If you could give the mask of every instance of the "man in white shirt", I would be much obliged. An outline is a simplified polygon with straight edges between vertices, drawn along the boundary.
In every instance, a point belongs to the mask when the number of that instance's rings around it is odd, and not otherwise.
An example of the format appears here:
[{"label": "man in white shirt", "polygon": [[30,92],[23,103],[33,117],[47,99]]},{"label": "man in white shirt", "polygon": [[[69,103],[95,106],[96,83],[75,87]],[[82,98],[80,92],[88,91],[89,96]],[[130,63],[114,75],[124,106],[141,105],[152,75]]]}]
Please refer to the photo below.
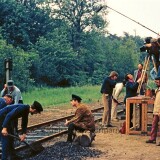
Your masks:
[{"label": "man in white shirt", "polygon": [[116,84],[114,89],[113,90],[113,95],[112,93],[113,98],[112,103],[111,118],[112,121],[118,121],[117,113],[118,99],[119,96],[122,91],[123,87],[125,86],[125,82],[120,82]]}]

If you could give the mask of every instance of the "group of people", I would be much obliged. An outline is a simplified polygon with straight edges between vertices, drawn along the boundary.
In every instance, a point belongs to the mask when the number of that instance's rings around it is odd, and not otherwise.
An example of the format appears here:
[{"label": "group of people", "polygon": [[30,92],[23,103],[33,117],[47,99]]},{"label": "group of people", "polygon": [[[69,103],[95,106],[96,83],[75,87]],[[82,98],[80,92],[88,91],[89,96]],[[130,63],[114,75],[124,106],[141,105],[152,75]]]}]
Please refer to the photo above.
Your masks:
[{"label": "group of people", "polygon": [[[26,136],[27,127],[28,121],[28,117],[29,113],[34,114],[41,113],[43,110],[42,106],[39,102],[35,101],[31,105],[27,105],[23,104],[22,96],[20,90],[15,86],[13,81],[9,80],[5,86],[1,93],[0,104],[0,116],[1,136],[0,134],[2,145],[2,160],[6,160],[9,156],[11,160],[12,159],[16,159],[16,156],[14,152],[14,147],[13,138],[8,135],[11,134],[15,134],[13,130],[17,127],[17,123],[18,118],[22,117],[22,132],[20,136],[21,141],[25,140]],[[102,120],[102,127],[112,127],[111,121],[118,121],[117,112],[117,107],[119,103],[118,98],[124,86],[126,87],[126,94],[124,100],[125,104],[127,98],[137,96],[137,91],[139,84],[142,80],[141,76],[142,72],[143,65],[138,63],[138,70],[134,71],[134,76],[128,72],[124,77],[124,81],[117,83],[116,81],[118,77],[118,73],[116,71],[112,71],[109,76],[105,78],[102,84],[100,92],[102,93],[102,100],[104,108]],[[95,131],[95,126],[94,117],[91,111],[87,105],[81,102],[82,98],[77,95],[73,94],[70,102],[72,106],[76,108],[75,115],[72,119],[66,120],[65,125],[68,126],[68,133],[67,142],[73,142],[74,138],[74,130],[78,130],[84,132],[82,131],[88,130],[92,133],[96,132]],[[156,96],[154,104],[154,115],[151,133],[151,138],[145,143],[155,143],[156,141],[157,132],[160,112],[160,69],[159,70],[157,75],[155,78],[155,83],[158,88],[156,92]],[[147,82],[147,74],[142,84],[142,89],[140,90],[140,94],[144,94],[145,87]],[[130,120],[132,119],[133,110],[133,106],[129,106],[131,107],[130,116]],[[130,121],[130,127],[134,126],[131,121]]]},{"label": "group of people", "polygon": [[[112,71],[109,76],[104,79],[101,89],[103,106],[104,106],[104,110],[102,120],[102,126],[105,127],[112,127],[111,120],[113,121],[116,120],[118,121],[117,112],[117,106],[119,102],[118,101],[118,97],[120,94],[124,86],[126,87],[126,95],[124,99],[124,103],[125,103],[127,98],[130,97],[136,96],[137,94],[137,90],[139,83],[141,80],[140,78],[135,82],[133,77],[131,73],[130,75],[129,73],[125,75],[125,78],[123,82],[119,83],[116,84],[116,80],[118,77],[118,73],[114,71]],[[131,111],[131,117],[132,115],[132,109]],[[113,106],[112,104],[113,102]]]},{"label": "group of people", "polygon": [[[141,76],[142,72],[143,64],[138,64],[138,68],[139,69],[134,72],[134,77],[131,73],[127,73],[124,78],[124,81],[120,83],[116,83],[116,80],[118,76],[118,73],[114,71],[111,72],[109,76],[104,79],[101,89],[103,106],[104,106],[104,110],[102,120],[102,126],[105,127],[112,127],[111,120],[113,120],[113,118],[117,118],[116,115],[116,109],[119,102],[118,101],[118,97],[122,90],[125,85],[126,89],[126,94],[124,98],[124,104],[126,104],[126,100],[127,98],[137,96],[137,90],[141,81],[142,85],[142,86],[140,90],[140,95],[144,95],[146,93],[144,93],[146,89],[146,85],[148,78],[147,74],[145,72],[143,81],[142,83],[142,78]],[[152,124],[151,135],[150,139],[145,142],[148,143],[156,143],[157,132],[158,128],[158,123],[160,120],[160,68],[159,66],[158,72],[154,78],[155,83],[158,87],[155,93],[155,97],[153,115],[154,115]],[[133,104],[130,104],[130,127],[133,127],[132,119],[133,115]],[[140,111],[140,116],[141,114],[141,107],[139,103]],[[160,146],[160,142],[158,145]]]},{"label": "group of people", "polygon": [[7,159],[14,160],[21,159],[15,154],[14,147],[14,139],[9,135],[19,134],[17,133],[18,129],[18,118],[21,118],[21,122],[22,132],[20,136],[19,137],[21,141],[24,141],[26,137],[27,128],[29,112],[31,115],[35,114],[40,113],[43,111],[43,107],[42,106],[38,101],[34,101],[33,104],[29,105],[23,104],[23,102],[21,92],[18,87],[15,86],[13,80],[9,80],[8,79],[7,84],[4,85],[4,88],[1,93],[0,104],[0,124],[1,132],[0,136],[2,145],[2,155],[1,159],[4,160],[9,160]]}]

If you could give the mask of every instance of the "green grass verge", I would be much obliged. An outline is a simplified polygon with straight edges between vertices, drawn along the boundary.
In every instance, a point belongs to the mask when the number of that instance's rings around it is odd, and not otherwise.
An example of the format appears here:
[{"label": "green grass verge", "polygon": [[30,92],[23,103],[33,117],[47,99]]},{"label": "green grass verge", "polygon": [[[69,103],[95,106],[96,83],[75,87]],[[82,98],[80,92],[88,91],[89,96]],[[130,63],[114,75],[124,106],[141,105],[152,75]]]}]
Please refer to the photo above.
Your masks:
[{"label": "green grass verge", "polygon": [[79,95],[84,103],[93,103],[99,101],[101,97],[100,88],[100,86],[83,86],[79,87],[75,87],[57,88],[36,88],[29,92],[23,93],[22,93],[24,104],[32,104],[34,100],[36,100],[40,102],[44,107],[45,108],[64,107],[70,107],[70,104],[71,94],[74,94]]}]

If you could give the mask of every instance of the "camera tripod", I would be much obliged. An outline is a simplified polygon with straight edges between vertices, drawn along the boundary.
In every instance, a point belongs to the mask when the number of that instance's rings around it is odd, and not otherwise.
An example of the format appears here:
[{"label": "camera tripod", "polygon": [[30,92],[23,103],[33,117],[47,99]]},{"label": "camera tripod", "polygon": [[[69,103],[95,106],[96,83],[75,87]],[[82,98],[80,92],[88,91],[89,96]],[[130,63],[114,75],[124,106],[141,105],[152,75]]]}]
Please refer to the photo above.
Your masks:
[{"label": "camera tripod", "polygon": [[155,68],[156,74],[157,72],[157,68],[155,63],[154,58],[152,54],[148,54],[145,58],[144,64],[143,67],[141,76],[141,80],[138,87],[137,92],[138,96],[140,93],[140,91],[143,83],[146,76],[147,69],[149,64],[150,60],[152,60],[154,68]]}]

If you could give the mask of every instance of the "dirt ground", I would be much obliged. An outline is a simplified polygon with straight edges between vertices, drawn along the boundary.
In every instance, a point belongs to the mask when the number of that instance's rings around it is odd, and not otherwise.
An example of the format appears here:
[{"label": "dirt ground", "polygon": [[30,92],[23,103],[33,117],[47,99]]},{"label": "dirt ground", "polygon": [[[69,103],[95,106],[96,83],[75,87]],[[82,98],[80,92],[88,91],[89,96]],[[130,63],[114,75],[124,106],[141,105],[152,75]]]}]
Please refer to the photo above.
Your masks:
[{"label": "dirt ground", "polygon": [[[120,127],[120,123],[124,122],[123,121],[121,122],[117,122],[113,125],[117,126],[117,127],[106,129],[97,129],[95,141],[94,140],[91,148],[100,150],[104,153],[99,156],[99,158],[87,158],[87,160],[91,160],[95,159],[100,160],[149,160],[151,159],[156,160],[160,160],[160,146],[156,146],[156,144],[146,144],[145,141],[149,139],[149,136],[135,135],[130,135],[120,134],[118,131]],[[62,110],[48,110],[44,111],[41,115],[31,116],[30,119],[29,124],[33,124],[43,122],[49,120],[53,120],[53,119],[74,113],[74,109],[71,109],[66,111]],[[160,139],[158,136],[157,140],[160,141]],[[99,127],[99,124],[97,124],[97,128]],[[49,146],[52,143],[48,143]]]}]

